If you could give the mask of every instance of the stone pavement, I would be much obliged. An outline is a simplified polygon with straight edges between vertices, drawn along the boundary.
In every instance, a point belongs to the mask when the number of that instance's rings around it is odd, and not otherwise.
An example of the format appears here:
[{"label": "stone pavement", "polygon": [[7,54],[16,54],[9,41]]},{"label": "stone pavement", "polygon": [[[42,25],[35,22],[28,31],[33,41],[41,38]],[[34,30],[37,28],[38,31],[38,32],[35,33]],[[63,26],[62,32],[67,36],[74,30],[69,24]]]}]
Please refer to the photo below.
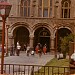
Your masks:
[{"label": "stone pavement", "polygon": [[[20,52],[20,56],[15,56],[17,55],[13,56],[9,56],[4,58],[4,63],[7,64],[19,64],[32,65],[44,65],[52,59],[54,58],[54,55],[50,53],[51,54],[47,53],[45,56],[43,53],[41,57],[38,57],[40,56],[36,54],[33,56],[31,55],[27,56],[25,52]],[[1,60],[1,59],[0,58],[0,60]],[[0,63],[1,63],[1,62],[0,61]]]},{"label": "stone pavement", "polygon": [[[16,56],[9,56],[4,58],[4,63],[7,64],[19,64],[28,65],[42,65],[43,66],[44,65],[52,59],[54,58],[54,55],[50,53],[45,54],[47,55],[42,54],[42,56],[40,58],[39,55],[35,54],[34,56],[32,55],[27,56],[25,52],[21,52],[19,56],[14,55]],[[26,67],[25,67],[25,75],[32,75],[31,74],[32,70],[32,66],[29,68],[28,66]],[[16,65],[14,70],[16,71],[14,74],[15,75],[16,75],[16,73],[20,75],[19,72],[18,73],[18,69],[19,69]],[[13,75],[13,71],[12,66],[11,69],[11,75]],[[8,74],[9,72],[8,66],[7,69],[6,73]],[[37,68],[36,66],[34,71],[37,71],[38,70],[38,66]],[[23,68],[23,66],[19,68],[22,70]],[[40,66],[39,70],[41,68]],[[20,74],[23,75],[24,75],[24,74]],[[1,59],[0,58],[0,60],[1,60]],[[0,61],[0,63],[1,63],[1,62]]]}]

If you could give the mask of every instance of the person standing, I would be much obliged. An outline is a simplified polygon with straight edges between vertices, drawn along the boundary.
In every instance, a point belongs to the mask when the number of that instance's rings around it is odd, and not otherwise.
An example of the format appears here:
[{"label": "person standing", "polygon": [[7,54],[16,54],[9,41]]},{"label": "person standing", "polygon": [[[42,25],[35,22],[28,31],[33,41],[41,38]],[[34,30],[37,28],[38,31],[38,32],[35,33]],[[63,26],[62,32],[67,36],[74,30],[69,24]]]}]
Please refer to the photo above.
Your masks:
[{"label": "person standing", "polygon": [[37,46],[35,48],[36,54],[38,54],[39,47],[38,43]]},{"label": "person standing", "polygon": [[26,45],[24,43],[24,50],[26,53]]},{"label": "person standing", "polygon": [[14,55],[13,54],[13,43],[10,48],[10,56]]},{"label": "person standing", "polygon": [[17,43],[17,49],[16,53],[18,57],[20,53],[20,49],[21,47],[18,41]]},{"label": "person standing", "polygon": [[70,56],[71,60],[70,63],[74,65],[75,65],[75,49],[74,52],[71,56],[71,58]]},{"label": "person standing", "polygon": [[30,50],[30,46],[28,44],[26,52],[27,54],[27,56],[29,56]]},{"label": "person standing", "polygon": [[46,54],[47,49],[47,45],[45,44],[43,47],[43,53]]},{"label": "person standing", "polygon": [[38,54],[39,52],[39,57],[41,57],[42,53],[42,46],[39,42],[38,46],[39,46]]}]

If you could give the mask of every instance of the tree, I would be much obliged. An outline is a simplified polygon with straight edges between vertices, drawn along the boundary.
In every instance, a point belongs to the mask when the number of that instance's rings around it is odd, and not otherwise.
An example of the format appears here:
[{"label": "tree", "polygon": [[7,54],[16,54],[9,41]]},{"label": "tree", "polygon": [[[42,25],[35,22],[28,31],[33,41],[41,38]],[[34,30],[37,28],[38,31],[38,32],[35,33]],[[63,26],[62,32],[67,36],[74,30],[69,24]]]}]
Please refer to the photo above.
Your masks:
[{"label": "tree", "polygon": [[60,46],[61,51],[63,54],[65,59],[66,56],[66,53],[69,53],[69,44],[70,40],[72,43],[74,40],[74,35],[72,34],[70,34],[64,37],[65,38],[60,38],[61,41]]}]

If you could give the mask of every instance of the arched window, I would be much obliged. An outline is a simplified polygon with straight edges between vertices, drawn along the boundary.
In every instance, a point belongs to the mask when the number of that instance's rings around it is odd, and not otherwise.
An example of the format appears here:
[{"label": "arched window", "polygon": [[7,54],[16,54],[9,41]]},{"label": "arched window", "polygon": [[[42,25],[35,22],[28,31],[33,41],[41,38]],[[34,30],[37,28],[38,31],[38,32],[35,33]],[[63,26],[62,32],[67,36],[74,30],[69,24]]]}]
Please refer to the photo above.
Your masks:
[{"label": "arched window", "polygon": [[70,18],[70,2],[71,4],[70,0],[63,0],[62,3],[62,18]]},{"label": "arched window", "polygon": [[51,17],[52,15],[52,0],[39,0],[39,1],[38,5],[39,3],[38,8],[38,16],[41,17]]},{"label": "arched window", "polygon": [[30,16],[30,0],[23,0],[21,1],[20,12],[21,16],[28,17]]}]

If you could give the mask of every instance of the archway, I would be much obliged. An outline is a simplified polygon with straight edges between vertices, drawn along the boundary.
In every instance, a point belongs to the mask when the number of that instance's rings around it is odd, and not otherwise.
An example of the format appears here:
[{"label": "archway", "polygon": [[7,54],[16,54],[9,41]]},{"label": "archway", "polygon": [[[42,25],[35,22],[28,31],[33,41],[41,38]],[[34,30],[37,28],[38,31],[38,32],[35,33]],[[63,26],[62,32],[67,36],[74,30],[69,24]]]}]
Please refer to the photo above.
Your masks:
[{"label": "archway", "polygon": [[27,28],[20,26],[21,27],[17,27],[13,32],[14,42],[15,46],[16,46],[18,40],[19,42],[22,48],[23,47],[25,43],[26,46],[29,42],[29,32]]},{"label": "archway", "polygon": [[[55,33],[56,38],[55,39],[55,49],[57,45],[57,49],[60,53],[60,46],[61,40],[60,42],[60,37],[64,38],[65,36],[69,36],[67,35],[71,33],[71,31],[69,29],[65,28],[62,28],[58,29],[56,33],[58,34],[56,35]],[[56,40],[57,40],[57,41],[56,42]]]},{"label": "archway", "polygon": [[41,27],[37,29],[34,34],[34,47],[38,44],[36,43],[40,43],[42,46],[43,48],[44,44],[47,44],[47,52],[51,51],[50,50],[50,33],[48,29],[44,27]]}]

